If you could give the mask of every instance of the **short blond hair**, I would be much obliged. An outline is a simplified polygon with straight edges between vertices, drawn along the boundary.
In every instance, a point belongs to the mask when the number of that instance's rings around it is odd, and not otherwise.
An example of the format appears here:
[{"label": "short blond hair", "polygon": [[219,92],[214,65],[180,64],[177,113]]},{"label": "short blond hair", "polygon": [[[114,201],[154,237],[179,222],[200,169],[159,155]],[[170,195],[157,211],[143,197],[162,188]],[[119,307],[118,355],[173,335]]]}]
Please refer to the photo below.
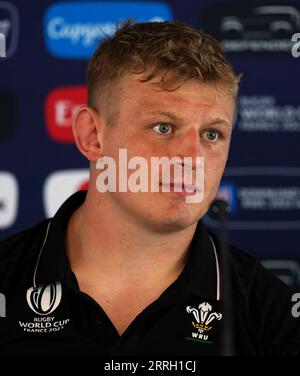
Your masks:
[{"label": "short blond hair", "polygon": [[167,90],[174,84],[180,84],[188,80],[198,80],[202,82],[216,84],[228,90],[236,99],[240,77],[235,74],[230,64],[226,58],[219,43],[211,36],[180,22],[174,21],[139,23],[128,21],[115,32],[112,37],[106,37],[100,44],[90,60],[88,67],[88,104],[95,108],[105,102],[103,98],[109,96],[111,101],[115,100],[116,94],[113,90],[118,83],[128,74],[144,74],[142,82],[147,82],[156,77],[161,77],[157,84]]}]

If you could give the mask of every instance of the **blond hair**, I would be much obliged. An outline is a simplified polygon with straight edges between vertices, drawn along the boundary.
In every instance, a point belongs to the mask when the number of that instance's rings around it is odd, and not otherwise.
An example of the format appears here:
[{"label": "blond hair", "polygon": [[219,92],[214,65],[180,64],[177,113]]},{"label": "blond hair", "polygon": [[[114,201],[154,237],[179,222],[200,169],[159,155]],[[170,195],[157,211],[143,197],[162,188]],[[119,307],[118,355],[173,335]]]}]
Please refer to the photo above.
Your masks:
[{"label": "blond hair", "polygon": [[147,82],[159,76],[159,81],[155,82],[165,90],[170,90],[174,84],[181,84],[188,80],[198,80],[205,83],[212,83],[229,90],[233,97],[237,97],[238,85],[240,77],[235,74],[230,64],[225,57],[220,45],[213,37],[205,33],[180,22],[174,21],[139,23],[128,21],[118,29],[112,37],[107,37],[102,41],[90,60],[88,67],[88,99],[89,105],[96,108],[105,102],[108,96],[112,102],[116,100],[116,86],[127,74],[143,74],[142,82]]}]

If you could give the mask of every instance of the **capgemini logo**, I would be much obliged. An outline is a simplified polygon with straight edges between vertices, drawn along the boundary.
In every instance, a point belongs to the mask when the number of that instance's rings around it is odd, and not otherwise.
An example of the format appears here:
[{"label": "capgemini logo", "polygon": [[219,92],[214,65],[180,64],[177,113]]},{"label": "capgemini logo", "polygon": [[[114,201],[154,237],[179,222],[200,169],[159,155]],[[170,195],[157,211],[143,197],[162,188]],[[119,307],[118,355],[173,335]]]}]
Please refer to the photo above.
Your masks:
[{"label": "capgemini logo", "polygon": [[60,303],[62,295],[62,287],[60,281],[55,283],[51,283],[47,285],[44,285],[36,287],[32,287],[27,290],[26,296],[27,302],[29,306],[36,314],[41,315],[48,315],[56,309]]}]

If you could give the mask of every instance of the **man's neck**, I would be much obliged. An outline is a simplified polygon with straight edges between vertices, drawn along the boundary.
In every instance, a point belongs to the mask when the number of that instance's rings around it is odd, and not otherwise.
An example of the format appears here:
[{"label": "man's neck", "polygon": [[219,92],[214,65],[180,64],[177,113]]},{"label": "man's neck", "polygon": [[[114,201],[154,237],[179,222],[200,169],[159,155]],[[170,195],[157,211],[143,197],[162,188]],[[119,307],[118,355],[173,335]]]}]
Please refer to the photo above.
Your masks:
[{"label": "man's neck", "polygon": [[67,249],[72,269],[85,274],[101,278],[125,280],[133,284],[139,281],[145,283],[155,280],[174,279],[181,273],[187,260],[188,250],[197,224],[185,230],[161,233],[148,230],[125,218],[114,218],[113,212],[107,208],[105,202],[101,203],[101,208],[91,202],[88,195],[86,201],[73,215],[70,220],[67,233]]}]

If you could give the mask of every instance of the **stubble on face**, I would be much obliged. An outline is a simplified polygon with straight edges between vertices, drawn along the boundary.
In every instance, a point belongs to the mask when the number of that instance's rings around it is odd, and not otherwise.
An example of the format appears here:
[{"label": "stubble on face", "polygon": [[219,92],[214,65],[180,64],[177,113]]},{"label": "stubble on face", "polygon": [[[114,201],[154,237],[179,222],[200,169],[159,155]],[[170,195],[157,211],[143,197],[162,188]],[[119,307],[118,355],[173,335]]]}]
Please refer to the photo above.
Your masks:
[{"label": "stubble on face", "polygon": [[[103,142],[103,155],[112,156],[117,162],[119,149],[124,148],[128,150],[128,158],[139,156],[146,158],[149,167],[151,158],[165,156],[171,158],[178,155],[189,156],[189,146],[183,147],[183,143],[189,143],[187,130],[195,135],[211,117],[220,115],[232,122],[234,107],[234,99],[227,95],[220,95],[217,89],[212,86],[197,82],[187,82],[174,91],[161,90],[150,82],[141,83],[138,75],[132,75],[122,82],[121,96],[117,99],[118,106],[117,113],[113,126],[107,126],[104,131]],[[218,149],[211,146],[204,147],[198,154],[204,156],[205,162],[205,193],[203,201],[198,204],[190,204],[185,202],[185,198],[172,192],[127,192],[105,193],[106,199],[110,202],[111,210],[115,211],[116,215],[135,222],[139,225],[159,232],[176,231],[194,225],[206,212],[217,191],[227,158],[230,136]],[[156,112],[176,112],[185,118],[185,125],[178,124],[178,136],[166,140],[152,133],[151,125],[156,122],[170,122],[170,119],[157,115],[146,116],[145,113]],[[195,158],[195,152],[191,149],[191,153]],[[133,172],[128,170],[128,175]],[[147,179],[150,180],[150,172]]]}]

